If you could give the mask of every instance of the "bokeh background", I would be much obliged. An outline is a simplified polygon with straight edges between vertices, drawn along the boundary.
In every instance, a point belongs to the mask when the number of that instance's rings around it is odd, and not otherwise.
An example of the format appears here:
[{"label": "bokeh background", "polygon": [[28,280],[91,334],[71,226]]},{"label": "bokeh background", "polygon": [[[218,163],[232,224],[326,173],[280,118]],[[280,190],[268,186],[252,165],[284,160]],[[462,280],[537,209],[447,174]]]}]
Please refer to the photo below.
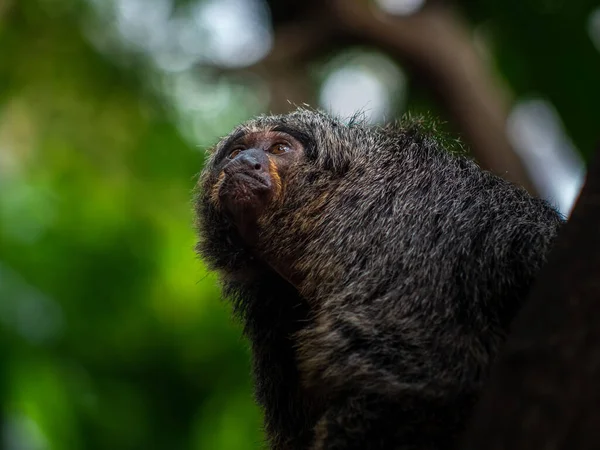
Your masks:
[{"label": "bokeh background", "polygon": [[359,109],[372,123],[390,120],[406,111],[431,111],[445,122],[444,127],[470,145],[485,167],[501,172],[510,166],[489,152],[499,142],[521,159],[533,188],[568,214],[583,180],[585,165],[600,137],[600,5],[597,0],[491,0],[446,2],[415,0],[343,1],[227,0],[0,0],[0,434],[0,445],[7,450],[82,449],[263,449],[260,411],[252,402],[249,351],[212,276],[195,256],[191,193],[205,156],[205,149],[239,122],[258,113],[285,110],[303,102],[345,117]]}]

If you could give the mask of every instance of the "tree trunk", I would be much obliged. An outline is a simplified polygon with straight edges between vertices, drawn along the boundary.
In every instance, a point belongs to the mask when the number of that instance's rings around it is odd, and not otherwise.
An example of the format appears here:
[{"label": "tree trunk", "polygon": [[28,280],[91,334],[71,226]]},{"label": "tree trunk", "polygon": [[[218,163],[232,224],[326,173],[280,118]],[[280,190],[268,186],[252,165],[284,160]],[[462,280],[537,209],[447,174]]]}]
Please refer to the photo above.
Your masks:
[{"label": "tree trunk", "polygon": [[525,306],[515,321],[510,335],[494,370],[488,387],[476,410],[467,433],[463,449],[474,450],[522,450],[562,449],[569,450],[600,449],[600,148],[588,172],[586,183],[569,222],[565,227]]}]

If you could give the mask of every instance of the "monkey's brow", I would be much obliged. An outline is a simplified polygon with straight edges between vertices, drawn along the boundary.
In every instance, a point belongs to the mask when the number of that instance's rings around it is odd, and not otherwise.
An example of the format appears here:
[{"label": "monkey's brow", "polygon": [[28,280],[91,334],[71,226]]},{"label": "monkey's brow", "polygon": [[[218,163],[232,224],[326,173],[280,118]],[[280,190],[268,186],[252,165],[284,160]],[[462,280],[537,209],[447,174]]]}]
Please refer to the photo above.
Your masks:
[{"label": "monkey's brow", "polygon": [[227,150],[229,148],[237,141],[247,134],[247,130],[243,129],[240,129],[235,132],[228,137],[226,139],[222,144],[220,147],[219,153],[217,156],[220,158]]},{"label": "monkey's brow", "polygon": [[295,138],[306,147],[311,143],[311,139],[310,139],[309,135],[292,127],[282,124],[280,124],[273,127],[272,131],[285,133]]}]

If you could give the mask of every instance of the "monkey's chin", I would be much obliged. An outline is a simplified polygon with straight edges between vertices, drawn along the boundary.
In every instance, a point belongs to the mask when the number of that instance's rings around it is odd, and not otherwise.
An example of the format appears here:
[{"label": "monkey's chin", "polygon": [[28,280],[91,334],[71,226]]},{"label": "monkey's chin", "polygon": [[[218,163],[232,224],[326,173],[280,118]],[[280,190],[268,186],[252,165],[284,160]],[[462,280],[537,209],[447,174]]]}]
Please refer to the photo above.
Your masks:
[{"label": "monkey's chin", "polygon": [[258,218],[264,211],[270,202],[272,195],[272,191],[270,183],[264,183],[246,175],[242,176],[236,176],[223,185],[220,195],[220,199],[221,203],[225,208],[227,214],[235,225],[243,240],[250,245],[254,244],[258,238]]}]

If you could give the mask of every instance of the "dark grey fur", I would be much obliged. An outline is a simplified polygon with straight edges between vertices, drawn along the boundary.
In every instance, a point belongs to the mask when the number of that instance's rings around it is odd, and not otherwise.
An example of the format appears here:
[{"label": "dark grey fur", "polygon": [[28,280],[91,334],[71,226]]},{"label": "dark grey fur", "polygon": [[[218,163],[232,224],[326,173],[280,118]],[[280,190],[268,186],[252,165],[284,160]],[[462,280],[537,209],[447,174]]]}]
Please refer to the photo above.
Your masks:
[{"label": "dark grey fur", "polygon": [[277,127],[294,134],[306,147],[306,156],[285,181],[283,203],[272,206],[260,221],[260,242],[250,249],[239,237],[235,229],[209,201],[209,191],[216,181],[229,140],[222,140],[202,174],[197,204],[200,254],[211,268],[220,272],[225,295],[232,299],[253,345],[257,399],[265,410],[266,431],[272,449],[404,449],[453,449],[510,323],[525,297],[549,250],[563,219],[545,202],[480,168],[467,158],[447,152],[438,139],[415,121],[382,128],[368,126],[358,122],[343,124],[319,112],[299,110],[286,116],[263,116],[236,129],[234,134]]}]

